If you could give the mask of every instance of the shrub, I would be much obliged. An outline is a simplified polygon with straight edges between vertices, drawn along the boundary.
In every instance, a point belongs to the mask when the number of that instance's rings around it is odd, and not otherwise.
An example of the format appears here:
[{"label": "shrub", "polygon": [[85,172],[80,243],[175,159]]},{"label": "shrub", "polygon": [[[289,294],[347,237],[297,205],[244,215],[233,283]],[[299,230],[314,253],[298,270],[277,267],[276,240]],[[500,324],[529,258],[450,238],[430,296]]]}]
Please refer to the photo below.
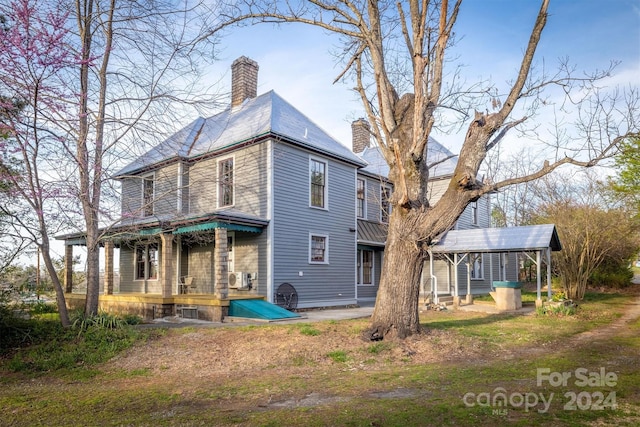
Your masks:
[{"label": "shrub", "polygon": [[630,285],[634,275],[631,269],[625,266],[618,266],[614,268],[599,268],[592,274],[589,280],[589,284],[592,286],[599,286],[608,288],[619,289],[624,288]]},{"label": "shrub", "polygon": [[547,304],[543,306],[536,308],[536,314],[542,316],[542,315],[562,317],[565,316],[574,316],[577,312],[577,305],[572,303],[568,304]]},{"label": "shrub", "polygon": [[57,313],[57,306],[53,304],[40,301],[37,301],[35,304],[31,305],[30,310],[31,314],[42,314]]}]

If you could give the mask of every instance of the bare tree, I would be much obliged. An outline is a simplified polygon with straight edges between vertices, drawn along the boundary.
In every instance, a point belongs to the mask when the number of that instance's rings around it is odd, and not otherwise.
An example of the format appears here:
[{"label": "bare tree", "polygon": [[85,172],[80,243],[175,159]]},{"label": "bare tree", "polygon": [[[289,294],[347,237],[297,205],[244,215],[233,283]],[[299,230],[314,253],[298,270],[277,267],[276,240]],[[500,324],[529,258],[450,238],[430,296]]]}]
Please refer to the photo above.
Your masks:
[{"label": "bare tree", "polygon": [[621,206],[610,205],[606,187],[592,174],[555,174],[547,176],[538,182],[535,211],[531,214],[534,223],[552,223],[556,225],[563,250],[553,254],[553,264],[560,278],[565,294],[571,299],[582,300],[593,273],[607,263],[626,267],[640,246],[640,223],[631,210]]},{"label": "bare tree", "polygon": [[[32,210],[42,215],[42,225],[39,229],[38,241],[48,241],[53,230],[48,225],[54,217],[84,233],[87,252],[87,290],[85,314],[97,313],[99,293],[99,243],[105,228],[116,221],[105,208],[105,199],[114,189],[107,185],[109,173],[152,145],[194,109],[215,106],[215,95],[198,86],[202,68],[213,60],[215,38],[202,38],[199,32],[203,25],[218,22],[214,9],[202,2],[94,0],[42,2],[35,0],[17,0],[4,6],[0,13],[12,18],[16,9],[22,9],[27,24],[37,22],[43,34],[56,34],[41,51],[20,56],[20,45],[11,62],[3,62],[2,87],[12,98],[26,102],[31,107],[21,115],[21,122],[11,130],[13,142],[22,137],[22,146],[35,152],[30,158],[20,159],[29,176],[38,176],[39,187],[25,197],[30,204],[46,186],[50,202],[55,200],[62,205],[58,210],[45,211],[34,205]],[[35,26],[24,25],[19,30],[24,37],[4,38],[7,43],[27,45]],[[46,69],[39,75],[34,75],[32,69]],[[8,18],[8,27],[16,24]],[[43,247],[43,254],[48,253],[48,247]]]},{"label": "bare tree", "polygon": [[[638,118],[629,116],[637,99],[634,93],[627,100],[627,110],[616,109],[623,94],[607,97],[596,92],[592,84],[611,70],[587,77],[573,75],[571,67],[564,62],[555,75],[533,74],[532,69],[535,52],[548,17],[549,0],[542,0],[517,72],[505,94],[488,89],[483,92],[454,90],[445,80],[448,50],[454,41],[454,27],[463,1],[402,1],[312,0],[304,2],[259,2],[250,0],[236,3],[232,19],[282,23],[299,22],[316,26],[340,36],[344,42],[343,57],[345,68],[336,80],[352,77],[355,81],[355,89],[360,95],[378,145],[390,167],[390,175],[394,188],[382,276],[372,321],[367,334],[370,338],[403,337],[419,332],[418,301],[420,277],[429,246],[444,232],[451,228],[468,204],[489,192],[536,179],[565,164],[591,166],[610,154],[618,142],[637,131]],[[488,153],[502,142],[510,130],[525,125],[529,116],[514,108],[522,103],[532,112],[544,105],[541,93],[550,86],[561,87],[567,103],[574,101],[573,95],[580,93],[583,98],[578,107],[579,125],[574,136],[557,141],[555,157],[541,164],[532,172],[495,182],[481,182],[477,178]],[[484,94],[480,102],[490,101],[492,111],[476,112],[469,122],[453,177],[443,197],[433,205],[428,198],[429,165],[425,154],[431,131],[442,124],[443,110],[468,111],[479,103],[473,96]],[[566,145],[576,140],[580,141],[580,147]]]}]

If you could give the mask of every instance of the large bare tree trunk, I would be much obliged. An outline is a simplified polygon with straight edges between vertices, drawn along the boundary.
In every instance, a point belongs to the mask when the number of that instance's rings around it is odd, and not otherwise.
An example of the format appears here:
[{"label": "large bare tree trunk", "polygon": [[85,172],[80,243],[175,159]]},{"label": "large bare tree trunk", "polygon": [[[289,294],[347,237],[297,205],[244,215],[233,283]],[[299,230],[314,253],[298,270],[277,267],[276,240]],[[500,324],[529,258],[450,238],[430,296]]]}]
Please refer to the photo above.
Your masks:
[{"label": "large bare tree trunk", "polygon": [[418,309],[419,286],[423,265],[423,257],[422,253],[406,232],[409,227],[403,227],[400,211],[393,211],[390,220],[391,225],[388,232],[381,280],[371,324],[365,336],[373,341],[389,337],[403,338],[420,332],[419,316]]}]

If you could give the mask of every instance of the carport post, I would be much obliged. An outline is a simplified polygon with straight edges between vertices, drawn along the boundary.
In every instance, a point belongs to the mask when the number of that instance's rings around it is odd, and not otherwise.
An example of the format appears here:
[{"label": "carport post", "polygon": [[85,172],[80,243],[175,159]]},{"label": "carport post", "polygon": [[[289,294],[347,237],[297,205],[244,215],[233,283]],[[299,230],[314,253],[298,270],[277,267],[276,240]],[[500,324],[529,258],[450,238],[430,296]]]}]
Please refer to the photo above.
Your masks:
[{"label": "carport post", "polygon": [[551,300],[552,296],[552,292],[551,271],[551,248],[547,248],[546,250],[547,266],[547,274],[548,300]]},{"label": "carport post", "polygon": [[537,299],[536,306],[540,306],[542,305],[541,294],[541,276],[540,278],[541,272],[541,255],[540,250],[536,250],[536,268],[537,290]]}]

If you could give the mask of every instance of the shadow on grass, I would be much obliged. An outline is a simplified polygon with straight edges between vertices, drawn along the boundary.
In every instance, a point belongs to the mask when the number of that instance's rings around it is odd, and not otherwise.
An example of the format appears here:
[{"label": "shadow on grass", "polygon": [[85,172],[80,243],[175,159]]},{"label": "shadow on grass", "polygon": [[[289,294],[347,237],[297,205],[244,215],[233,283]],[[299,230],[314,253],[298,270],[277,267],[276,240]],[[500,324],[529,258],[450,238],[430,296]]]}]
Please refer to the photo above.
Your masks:
[{"label": "shadow on grass", "polygon": [[499,313],[501,314],[495,314],[479,317],[460,319],[447,319],[421,322],[421,326],[425,328],[442,329],[459,328],[463,328],[490,324],[519,317],[521,316],[517,314]]}]

